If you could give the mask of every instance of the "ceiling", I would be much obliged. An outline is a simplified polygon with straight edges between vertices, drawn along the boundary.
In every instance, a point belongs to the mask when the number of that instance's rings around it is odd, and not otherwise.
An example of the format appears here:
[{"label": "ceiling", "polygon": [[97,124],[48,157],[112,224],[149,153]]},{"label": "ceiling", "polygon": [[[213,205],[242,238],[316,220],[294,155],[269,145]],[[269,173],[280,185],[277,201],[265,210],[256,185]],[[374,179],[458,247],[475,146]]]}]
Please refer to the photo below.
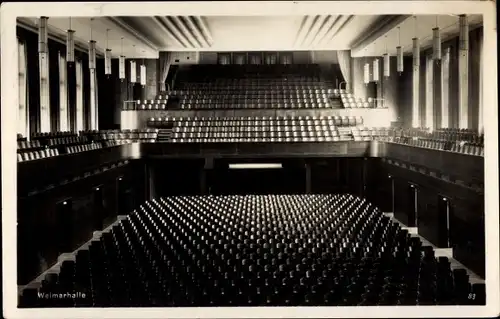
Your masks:
[{"label": "ceiling", "polygon": [[[413,44],[411,39],[417,36],[420,42],[420,47],[424,49],[432,46],[432,29],[437,26],[440,28],[442,41],[455,36],[459,35],[459,17],[456,15],[421,15],[417,16],[408,16],[400,23],[393,25],[387,30],[383,30],[364,43],[354,44],[352,48],[352,56],[379,56],[385,53],[387,48],[387,52],[391,55],[396,54],[396,48],[399,44],[402,47],[405,54],[411,54]],[[483,24],[482,15],[468,15],[469,27],[470,29]]]},{"label": "ceiling", "polygon": [[[157,58],[160,51],[253,51],[302,50],[351,50],[353,56],[379,56],[386,52],[386,46],[389,53],[394,54],[400,38],[405,52],[410,54],[412,45],[412,38],[417,34],[421,41],[421,48],[430,45],[432,36],[432,28],[436,27],[436,16],[425,15],[418,16],[415,23],[415,17],[408,15],[328,15],[224,16],[143,16],[97,17],[92,20],[88,17],[71,18],[71,27],[75,32],[75,38],[78,46],[85,49],[89,40],[92,26],[92,39],[97,41],[98,52],[102,53],[107,47],[111,49],[113,57],[117,57],[121,54],[135,58]],[[50,34],[61,41],[65,40],[65,32],[70,26],[70,19],[66,17],[53,17],[48,20]],[[437,22],[442,31],[442,38],[458,34],[458,16],[448,15],[439,15]],[[36,29],[38,18],[18,18],[18,23]],[[482,15],[471,15],[468,20],[472,26],[482,23]]]}]

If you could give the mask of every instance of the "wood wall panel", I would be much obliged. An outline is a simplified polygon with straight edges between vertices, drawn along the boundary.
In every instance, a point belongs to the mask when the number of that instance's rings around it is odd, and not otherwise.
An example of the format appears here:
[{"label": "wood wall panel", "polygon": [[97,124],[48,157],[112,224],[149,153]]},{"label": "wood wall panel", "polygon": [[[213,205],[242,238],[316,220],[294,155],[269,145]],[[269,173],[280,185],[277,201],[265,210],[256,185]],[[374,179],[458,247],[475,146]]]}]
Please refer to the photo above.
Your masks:
[{"label": "wood wall panel", "polygon": [[[123,177],[125,181],[124,189],[128,190],[128,195],[136,198],[135,203],[144,201],[141,181],[144,177],[139,174],[134,162],[130,164],[106,171],[63,186],[55,187],[44,192],[18,199],[18,285],[26,284],[55,263],[59,254],[72,251],[90,239],[94,230],[96,218],[101,219],[103,228],[110,224],[117,214],[117,196],[116,181],[117,177]],[[99,212],[94,206],[93,195],[94,187],[103,187],[104,209],[108,214],[97,216]],[[71,203],[71,214],[58,215],[58,204],[64,201]],[[132,207],[126,207],[128,213]]]},{"label": "wood wall panel", "polygon": [[416,184],[418,188],[418,233],[435,245],[440,246],[440,240],[438,206],[438,195],[443,195],[451,200],[450,232],[451,242],[455,258],[478,274],[484,276],[485,255],[484,195],[472,189],[455,184],[411,170],[386,163],[371,162],[382,172],[393,175],[395,179],[400,180],[400,184],[410,182]]}]

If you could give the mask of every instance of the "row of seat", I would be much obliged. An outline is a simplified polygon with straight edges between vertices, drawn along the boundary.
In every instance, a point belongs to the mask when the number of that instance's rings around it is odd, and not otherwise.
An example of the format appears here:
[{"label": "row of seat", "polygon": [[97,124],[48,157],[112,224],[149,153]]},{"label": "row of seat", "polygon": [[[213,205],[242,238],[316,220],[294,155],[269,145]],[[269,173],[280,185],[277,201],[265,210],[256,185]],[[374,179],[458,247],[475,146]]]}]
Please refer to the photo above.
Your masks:
[{"label": "row of seat", "polygon": [[179,104],[179,109],[204,109],[208,110],[233,109],[325,109],[333,107],[329,101],[323,102],[316,102],[312,101],[308,102],[257,102],[247,101],[245,102],[211,102],[205,103],[201,102],[187,103],[183,102]]},{"label": "row of seat", "polygon": [[[89,249],[78,253],[75,261],[64,261],[59,272],[47,275],[39,289],[25,289],[20,299],[20,307],[149,307],[153,306],[174,307],[238,306],[365,306],[388,305],[458,305],[485,304],[485,284],[471,285],[465,269],[452,269],[447,257],[436,258],[432,247],[424,246],[418,237],[413,237],[366,200],[350,195],[248,195],[244,196],[199,196],[159,198],[146,202],[99,240],[92,242]],[[76,292],[85,293],[85,298],[50,299],[37,298],[37,293]],[[473,293],[477,298],[468,298]]]},{"label": "row of seat", "polygon": [[55,146],[62,145],[77,144],[81,144],[88,143],[87,137],[83,136],[67,136],[69,137],[51,138],[46,141],[46,145],[50,147]]},{"label": "row of seat", "polygon": [[417,138],[385,136],[378,136],[377,140],[388,142],[404,144],[412,146],[435,149],[443,151],[447,151],[471,155],[480,156],[484,156],[484,145],[478,143],[458,142],[454,142],[446,141],[439,139],[421,138]]},{"label": "row of seat", "polygon": [[76,136],[78,135],[74,132],[70,131],[59,131],[55,132],[43,132],[33,133],[31,136],[32,139],[43,139],[52,138],[69,137]]},{"label": "row of seat", "polygon": [[445,141],[454,142],[466,141],[467,142],[479,144],[484,144],[484,134],[480,134],[477,130],[469,129],[461,129],[453,128],[439,129],[431,131],[427,128],[407,128],[405,129],[396,131],[398,135],[408,137],[416,137],[437,139]]},{"label": "row of seat", "polygon": [[95,141],[118,140],[131,140],[152,139],[156,139],[158,133],[158,129],[148,128],[143,129],[123,130],[113,130],[91,131],[87,131],[80,133],[87,136],[91,139]]},{"label": "row of seat", "polygon": [[18,152],[35,151],[43,149],[46,147],[52,148],[57,146],[70,145],[80,144],[84,144],[88,142],[86,137],[82,136],[77,136],[69,135],[64,137],[48,138],[43,138],[35,139],[30,141],[26,141],[22,140],[17,142],[18,146]]},{"label": "row of seat", "polygon": [[17,162],[23,162],[41,159],[55,156],[59,155],[59,151],[56,149],[47,149],[49,148],[37,151],[30,151],[22,153],[18,153],[17,156]]},{"label": "row of seat", "polygon": [[351,93],[346,92],[348,91],[342,91],[342,92],[336,89],[335,88],[333,97],[340,97],[340,99],[344,108],[371,108],[376,107],[376,101],[372,98],[371,97],[366,99],[364,98],[356,97]]},{"label": "row of seat", "polygon": [[65,150],[67,154],[71,154],[76,153],[93,150],[100,149],[104,146],[100,143],[96,143],[92,142],[93,143],[73,146],[69,146],[65,147]]},{"label": "row of seat", "polygon": [[246,117],[175,117],[155,118],[153,117],[148,120],[149,123],[158,123],[173,124],[190,127],[205,126],[257,126],[261,125],[266,126],[309,126],[355,126],[363,124],[364,121],[362,116],[250,116]]},{"label": "row of seat", "polygon": [[223,99],[240,99],[275,100],[299,99],[310,98],[316,98],[328,99],[329,93],[311,90],[303,90],[305,91],[283,92],[284,91],[276,92],[235,92],[225,91],[198,92],[200,93],[192,92],[179,95],[180,100],[204,100],[216,98]]},{"label": "row of seat", "polygon": [[42,144],[41,144],[40,140],[32,140],[30,141],[22,140],[17,142],[17,146],[18,152],[27,151],[34,149],[42,148]]},{"label": "row of seat", "polygon": [[312,77],[297,75],[283,75],[280,78],[279,75],[264,77],[260,74],[253,74],[249,75],[247,74],[245,78],[239,78],[235,77],[231,78],[226,78],[216,77],[221,74],[217,74],[215,78],[212,76],[199,79],[191,78],[187,78],[179,83],[178,87],[184,88],[195,87],[202,87],[206,88],[215,87],[240,86],[288,85],[314,85],[322,82],[321,78],[316,76]]},{"label": "row of seat", "polygon": [[186,134],[184,138],[178,133],[174,133],[172,137],[164,142],[173,143],[178,143],[182,144],[187,143],[192,143],[196,144],[205,143],[297,143],[328,142],[345,142],[353,140],[352,136],[348,136],[344,135],[338,136],[327,135],[327,133],[323,136],[310,136],[284,137],[284,135],[271,137],[271,133],[265,136],[256,134],[238,135],[234,135],[235,137],[229,137],[229,134],[225,137],[213,135],[207,137],[196,133],[188,135]]}]

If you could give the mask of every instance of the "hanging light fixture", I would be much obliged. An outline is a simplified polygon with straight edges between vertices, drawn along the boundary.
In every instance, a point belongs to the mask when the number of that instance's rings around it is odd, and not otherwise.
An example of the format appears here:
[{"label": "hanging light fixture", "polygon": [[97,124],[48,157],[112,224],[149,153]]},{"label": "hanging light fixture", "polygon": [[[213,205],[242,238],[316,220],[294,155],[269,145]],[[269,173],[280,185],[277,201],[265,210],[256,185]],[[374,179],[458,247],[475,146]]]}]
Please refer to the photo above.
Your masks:
[{"label": "hanging light fixture", "polygon": [[459,18],[459,33],[459,49],[462,50],[469,50],[469,27],[467,15],[460,15]]},{"label": "hanging light fixture", "polygon": [[364,66],[364,81],[365,85],[368,85],[370,82],[370,67],[369,63],[365,63]]},{"label": "hanging light fixture", "polygon": [[380,79],[380,71],[379,58],[377,57],[376,56],[373,62],[373,80],[374,82],[378,82]]},{"label": "hanging light fixture", "polygon": [[[137,71],[136,64],[135,60],[130,61],[130,63],[131,68],[130,71],[130,81],[135,84],[137,81]],[[135,54],[135,45],[133,45],[134,51]]]},{"label": "hanging light fixture", "polygon": [[413,66],[420,66],[420,46],[419,39],[417,36],[417,18],[415,15],[415,37],[412,39],[413,43]]},{"label": "hanging light fixture", "polygon": [[365,48],[364,67],[364,82],[366,86],[369,84],[370,80],[370,67],[368,62],[367,61],[366,50]]},{"label": "hanging light fixture", "polygon": [[[143,57],[142,64],[140,67],[140,81],[142,86],[145,87],[146,85],[146,67],[144,63],[144,59]],[[144,54],[144,51],[143,52]]]},{"label": "hanging light fixture", "polygon": [[396,48],[397,60],[397,72],[401,75],[404,69],[403,56],[403,52],[401,44],[401,34],[400,27],[398,27],[398,30],[399,44]]},{"label": "hanging light fixture", "polygon": [[432,29],[433,33],[433,52],[432,56],[433,60],[441,60],[441,39],[440,30],[438,24],[438,18],[436,15],[436,27]]},{"label": "hanging light fixture", "polygon": [[125,57],[123,54],[123,36],[121,39],[121,54],[119,58],[119,79],[123,82],[126,76],[125,73]]},{"label": "hanging light fixture", "polygon": [[131,83],[136,83],[137,77],[136,63],[133,59],[131,62],[130,60],[130,68],[131,66],[130,73],[130,79]]},{"label": "hanging light fixture", "polygon": [[386,48],[386,52],[383,56],[384,62],[383,68],[384,66],[384,77],[389,77],[390,75],[390,57],[388,53],[387,46],[387,34],[385,37]]},{"label": "hanging light fixture", "polygon": [[96,67],[96,41],[93,40],[92,33],[92,24],[93,18],[91,18],[90,21],[90,32],[89,51],[89,69],[95,69]]},{"label": "hanging light fixture", "polygon": [[69,62],[74,62],[75,60],[75,50],[74,35],[75,31],[71,29],[71,23],[72,21],[70,16],[69,21],[69,28],[67,31],[66,51],[66,61]]},{"label": "hanging light fixture", "polygon": [[110,75],[112,74],[111,65],[111,49],[109,49],[109,33],[110,29],[107,29],[106,32],[106,41],[105,60],[105,75],[109,76]]},{"label": "hanging light fixture", "polygon": [[47,24],[48,18],[46,17],[40,17],[39,21],[38,30],[38,53],[47,53],[48,51],[48,33]]}]

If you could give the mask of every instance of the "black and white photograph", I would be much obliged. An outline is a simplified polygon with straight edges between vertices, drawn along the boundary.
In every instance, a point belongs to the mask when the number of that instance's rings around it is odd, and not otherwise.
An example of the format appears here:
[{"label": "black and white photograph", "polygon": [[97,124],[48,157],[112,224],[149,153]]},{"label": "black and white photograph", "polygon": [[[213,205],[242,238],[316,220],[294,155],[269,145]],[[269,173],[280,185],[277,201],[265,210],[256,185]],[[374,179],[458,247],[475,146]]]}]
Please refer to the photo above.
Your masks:
[{"label": "black and white photograph", "polygon": [[1,72],[3,301],[5,318],[135,318],[420,317],[492,317],[499,314],[498,106],[495,2],[486,1],[253,1],[186,2],[3,3],[1,7]]}]

